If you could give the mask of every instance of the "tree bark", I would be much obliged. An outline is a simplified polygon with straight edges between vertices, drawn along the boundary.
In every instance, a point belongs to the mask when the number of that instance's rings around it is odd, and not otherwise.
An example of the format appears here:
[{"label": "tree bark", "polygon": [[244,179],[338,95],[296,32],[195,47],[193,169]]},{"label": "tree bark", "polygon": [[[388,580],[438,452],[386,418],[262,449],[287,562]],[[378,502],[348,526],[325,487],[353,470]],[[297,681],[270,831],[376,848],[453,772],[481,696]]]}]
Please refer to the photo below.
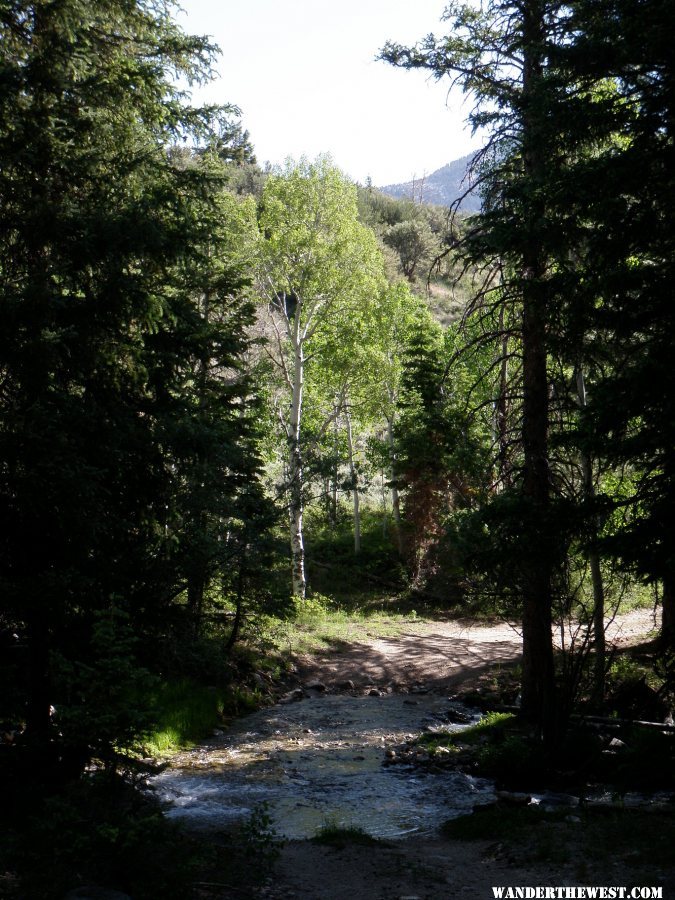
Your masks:
[{"label": "tree bark", "polygon": [[[600,557],[595,545],[597,538],[598,524],[596,520],[593,525],[592,544],[588,554],[593,594],[593,646],[595,655],[593,668],[594,674],[594,692],[597,703],[603,704],[605,689],[606,650],[604,613],[605,607],[604,585],[600,563]],[[584,496],[587,501],[592,502],[595,496],[592,460],[587,452],[581,451],[581,460]],[[587,404],[585,382],[583,371],[579,366],[576,377],[578,399],[581,407],[585,408]]]},{"label": "tree bark", "polygon": [[346,421],[348,452],[348,457],[350,473],[350,479],[352,487],[353,507],[354,537],[354,551],[357,556],[360,552],[361,548],[360,499],[358,489],[358,473],[355,465],[353,439],[351,417],[348,409],[345,410]]},{"label": "tree bark", "polygon": [[662,580],[662,615],[660,641],[664,648],[670,649],[675,647],[675,578],[673,578],[672,573],[667,573]]},{"label": "tree bark", "polygon": [[292,567],[292,589],[295,596],[304,599],[306,594],[306,584],[304,560],[303,517],[303,470],[300,440],[301,434],[300,430],[304,379],[304,359],[303,348],[299,334],[299,316],[296,310],[294,350],[294,372],[291,413],[289,427],[289,500],[290,540]]},{"label": "tree bark", "polygon": [[200,571],[198,572],[189,572],[187,579],[187,607],[189,612],[190,622],[189,626],[195,636],[199,634],[202,626],[204,606],[204,599],[206,583],[206,578],[204,572]]},{"label": "tree bark", "polygon": [[334,460],[332,478],[331,509],[331,522],[334,529],[337,525],[338,494],[339,462],[338,464],[339,452],[339,420],[337,404],[334,408],[333,436],[334,438]]},{"label": "tree bark", "polygon": [[238,639],[241,627],[243,616],[243,601],[244,579],[246,560],[246,546],[245,542],[239,558],[235,612],[232,629],[225,647],[226,652],[230,653]]},{"label": "tree bark", "polygon": [[528,286],[524,293],[523,324],[523,376],[524,380],[523,431],[524,461],[523,494],[526,501],[532,541],[538,536],[540,545],[527,547],[523,578],[523,663],[522,708],[524,713],[538,724],[547,741],[553,736],[555,700],[552,637],[552,564],[549,531],[549,471],[547,451],[548,403],[544,322],[542,313]]},{"label": "tree bark", "polygon": [[395,446],[392,417],[387,417],[387,437],[390,453],[390,472],[392,511],[397,549],[399,556],[403,557],[403,546],[401,524],[400,501],[399,493],[395,481]]},{"label": "tree bark", "polygon": [[522,708],[524,715],[536,723],[546,744],[551,746],[556,736],[556,704],[552,636],[552,583],[553,551],[550,530],[550,479],[548,453],[548,401],[545,262],[545,251],[538,234],[538,224],[545,216],[545,209],[536,192],[546,166],[537,109],[536,93],[543,77],[542,42],[543,28],[543,10],[540,3],[532,2],[523,6],[523,164],[533,197],[525,214],[527,230],[524,236],[522,286],[523,419],[522,432],[524,459],[522,494],[526,503],[526,521],[529,527],[523,565],[523,651]]},{"label": "tree bark", "polygon": [[501,359],[499,381],[499,392],[495,411],[496,425],[496,436],[498,444],[498,481],[500,490],[506,489],[511,486],[511,467],[509,462],[508,445],[508,404],[507,397],[508,375],[508,336],[503,333],[505,320],[503,305],[499,314],[499,328],[502,333],[500,343]]},{"label": "tree bark", "polygon": [[51,716],[51,695],[49,653],[49,633],[46,621],[37,610],[33,609],[30,614],[30,620],[28,624],[29,652],[29,689],[27,711],[26,734],[37,745],[46,744],[49,736]]}]

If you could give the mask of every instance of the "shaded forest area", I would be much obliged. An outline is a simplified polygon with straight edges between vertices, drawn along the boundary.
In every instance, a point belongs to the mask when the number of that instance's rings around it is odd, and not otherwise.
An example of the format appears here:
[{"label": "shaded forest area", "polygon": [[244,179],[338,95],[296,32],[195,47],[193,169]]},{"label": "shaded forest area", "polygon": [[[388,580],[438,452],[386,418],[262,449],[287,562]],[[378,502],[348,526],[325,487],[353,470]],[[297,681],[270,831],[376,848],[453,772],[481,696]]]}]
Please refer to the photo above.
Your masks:
[{"label": "shaded forest area", "polygon": [[[7,871],[33,872],[38,842],[78,834],[31,896],[61,896],[85,856],[122,867],[137,896],[188,896],[174,869],[177,837],[135,787],[151,757],[212,727],[217,714],[234,715],[264,701],[263,685],[284,675],[274,629],[312,607],[427,609],[438,615],[501,616],[523,624],[519,715],[545,758],[557,758],[573,713],[662,719],[672,709],[675,675],[675,552],[671,520],[675,495],[673,250],[675,191],[673,48],[667,0],[491,1],[482,10],[451,4],[439,36],[412,48],[387,44],[382,59],[458,83],[474,102],[471,122],[489,135],[471,170],[483,203],[476,216],[395,199],[351,182],[327,157],[261,169],[236,106],[193,108],[187,87],[209,79],[217,48],[178,29],[164,0],[15,2],[0,7],[0,522],[1,790],[20,810],[8,848],[21,863],[0,859]],[[616,700],[616,661],[605,650],[605,626],[618,610],[649,604],[660,612],[661,631],[639,660],[623,666],[624,707]],[[574,639],[555,653],[551,631],[572,624]]]}]

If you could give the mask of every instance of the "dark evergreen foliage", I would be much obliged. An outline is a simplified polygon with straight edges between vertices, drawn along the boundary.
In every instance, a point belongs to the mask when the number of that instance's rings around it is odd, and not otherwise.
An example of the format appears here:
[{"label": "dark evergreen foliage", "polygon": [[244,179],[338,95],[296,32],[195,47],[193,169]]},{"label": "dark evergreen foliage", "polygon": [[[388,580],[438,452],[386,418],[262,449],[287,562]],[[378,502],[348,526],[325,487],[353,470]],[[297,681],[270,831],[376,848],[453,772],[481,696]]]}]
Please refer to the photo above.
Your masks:
[{"label": "dark evergreen foliage", "polygon": [[[221,141],[231,109],[193,109],[173,84],[175,74],[191,80],[207,77],[214,50],[205,39],[188,37],[171,22],[165,2],[68,1],[3,5],[0,86],[0,371],[2,375],[0,442],[0,571],[3,621],[19,631],[28,676],[20,706],[4,713],[11,721],[28,720],[27,737],[42,745],[56,737],[49,706],[56,706],[60,723],[69,719],[61,704],[108,704],[111,700],[54,680],[55,653],[71,671],[91,672],[106,664],[96,644],[96,624],[105,610],[123,612],[142,641],[123,648],[130,661],[173,623],[185,588],[197,586],[203,595],[218,571],[227,572],[222,590],[229,591],[262,504],[251,385],[241,363],[253,310],[243,295],[245,275],[231,257],[217,199],[225,177],[212,153],[194,165],[183,165],[172,149],[177,140]],[[120,721],[106,725],[106,743],[126,742],[136,726],[120,708]],[[100,735],[83,736],[83,758],[94,749]],[[193,621],[203,612],[202,598],[192,604]]]},{"label": "dark evergreen foliage", "polygon": [[[388,44],[383,57],[396,65],[429,69],[436,77],[449,76],[475,97],[472,124],[489,128],[489,143],[477,161],[484,207],[456,249],[471,266],[494,264],[501,277],[486,280],[475,307],[480,316],[501,307],[515,327],[509,338],[522,366],[517,403],[510,404],[520,432],[520,456],[512,459],[514,497],[500,497],[496,507],[512,521],[505,533],[519,535],[517,552],[523,601],[524,651],[523,703],[545,726],[552,709],[550,619],[574,526],[585,539],[586,552],[597,552],[599,515],[615,506],[626,514],[604,547],[646,578],[663,582],[664,632],[672,631],[673,553],[668,514],[673,500],[672,374],[667,349],[672,331],[673,188],[672,59],[666,4],[622,2],[582,3],[493,2],[480,10],[452,3],[445,12],[450,34],[410,49]],[[634,491],[594,499],[593,460],[628,471]],[[580,411],[574,379],[587,375],[585,407]],[[584,491],[574,486],[577,467],[585,468]],[[578,513],[568,509],[572,501],[581,503]]]}]

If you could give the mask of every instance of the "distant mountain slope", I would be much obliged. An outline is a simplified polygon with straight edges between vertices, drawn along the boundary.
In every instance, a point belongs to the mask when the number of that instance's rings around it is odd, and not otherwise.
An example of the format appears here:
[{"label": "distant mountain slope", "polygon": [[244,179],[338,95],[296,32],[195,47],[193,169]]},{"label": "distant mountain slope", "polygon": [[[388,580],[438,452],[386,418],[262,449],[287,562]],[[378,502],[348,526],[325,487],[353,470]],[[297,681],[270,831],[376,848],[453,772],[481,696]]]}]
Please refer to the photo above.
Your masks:
[{"label": "distant mountain slope", "polygon": [[[405,197],[412,198],[423,203],[449,206],[467,190],[468,182],[464,180],[473,154],[469,154],[442,167],[429,175],[404,183],[387,185],[378,189],[389,196],[400,198]],[[465,198],[460,207],[463,212],[478,212],[480,208],[480,201],[477,195],[472,192]]]}]

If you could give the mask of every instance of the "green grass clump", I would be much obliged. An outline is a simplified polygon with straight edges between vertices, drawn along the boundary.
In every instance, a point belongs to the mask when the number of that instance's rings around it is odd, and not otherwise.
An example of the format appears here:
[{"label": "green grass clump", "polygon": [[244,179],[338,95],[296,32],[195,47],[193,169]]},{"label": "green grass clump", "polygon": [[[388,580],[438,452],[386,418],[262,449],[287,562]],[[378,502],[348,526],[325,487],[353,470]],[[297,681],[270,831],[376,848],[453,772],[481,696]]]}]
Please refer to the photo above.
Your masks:
[{"label": "green grass clump", "polygon": [[451,749],[455,748],[459,745],[475,745],[490,739],[494,739],[497,734],[502,735],[506,728],[513,723],[516,717],[511,713],[488,712],[479,722],[464,729],[453,732],[432,732],[421,735],[417,743],[432,752],[440,747],[445,747]]},{"label": "green grass clump", "polygon": [[204,738],[220,721],[226,705],[227,693],[225,689],[207,687],[185,679],[165,683],[160,686],[153,698],[154,702],[156,725],[145,741],[145,747],[150,754],[158,756],[187,747]]},{"label": "green grass clump", "polygon": [[412,628],[424,628],[424,621],[415,615],[401,613],[387,607],[387,600],[380,591],[377,595],[382,602],[380,609],[371,604],[361,607],[351,603],[349,608],[331,597],[312,593],[304,600],[294,600],[292,613],[287,619],[268,623],[267,636],[276,652],[282,654],[307,654],[340,649],[352,643],[363,641],[364,636],[381,638],[394,637],[404,634],[410,634]]},{"label": "green grass clump", "polygon": [[261,692],[241,685],[231,684],[224,687],[204,686],[188,679],[163,683],[153,697],[156,725],[144,742],[145,749],[152,755],[158,756],[191,746],[209,735],[214,728],[222,724],[224,718],[245,714],[261,707],[265,700]]},{"label": "green grass clump", "polygon": [[465,729],[453,732],[435,732],[422,735],[417,742],[433,756],[440,755],[439,751],[449,751],[454,755],[462,755],[462,761],[472,763],[474,773],[493,778],[501,785],[515,787],[538,785],[543,780],[547,771],[547,763],[540,743],[532,740],[513,713],[488,712],[479,722]]},{"label": "green grass clump", "polygon": [[355,845],[371,846],[381,843],[380,841],[361,828],[356,826],[342,826],[332,822],[326,822],[317,832],[311,840],[315,843],[341,848],[350,845]]}]

